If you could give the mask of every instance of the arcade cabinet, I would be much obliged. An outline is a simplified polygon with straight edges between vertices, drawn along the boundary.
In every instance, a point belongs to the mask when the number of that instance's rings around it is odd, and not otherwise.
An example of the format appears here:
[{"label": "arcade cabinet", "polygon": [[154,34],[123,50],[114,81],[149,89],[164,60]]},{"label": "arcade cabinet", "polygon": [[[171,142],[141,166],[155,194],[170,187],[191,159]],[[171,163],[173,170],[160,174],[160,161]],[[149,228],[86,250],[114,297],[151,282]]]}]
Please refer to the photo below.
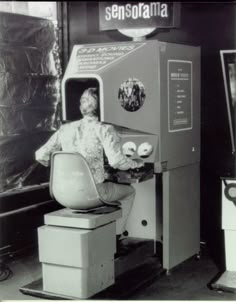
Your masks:
[{"label": "arcade cabinet", "polygon": [[132,158],[142,158],[145,163],[144,169],[126,172],[122,171],[112,171],[112,176],[116,181],[124,183],[133,183],[136,189],[136,200],[129,219],[126,232],[127,237],[132,237],[153,240],[153,252],[156,253],[156,242],[161,242],[163,246],[163,267],[169,270],[193,255],[198,253],[200,249],[200,220],[199,213],[200,201],[199,178],[200,144],[200,51],[199,47],[180,45],[149,40],[142,42],[130,42],[84,45],[75,45],[62,82],[63,116],[64,121],[72,121],[80,118],[78,107],[78,101],[83,91],[89,87],[97,87],[99,92],[100,108],[100,121],[114,125],[120,134],[124,152],[128,156]]},{"label": "arcade cabinet", "polygon": [[[200,187],[199,180],[200,144],[200,49],[197,47],[160,42],[155,40],[148,41],[112,43],[81,45],[75,45],[72,52],[62,83],[63,121],[68,122],[80,119],[81,115],[79,111],[78,102],[84,90],[90,87],[97,87],[99,94],[99,118],[101,122],[112,124],[120,134],[123,151],[130,158],[141,158],[145,163],[143,168],[127,171],[114,170],[106,164],[108,179],[121,183],[130,183],[136,188],[136,197],[124,235],[128,241],[133,238],[140,241],[151,241],[151,255],[163,255],[163,259],[160,259],[163,269],[168,271],[187,259],[199,253],[200,249]],[[51,234],[47,233],[45,227],[56,219],[56,214],[51,213],[46,216],[45,223],[40,232],[41,238],[51,238],[48,242],[56,237]],[[70,258],[66,278],[78,286],[74,277],[75,270],[72,265],[78,267],[78,263],[71,263]],[[64,291],[64,295],[77,298],[88,298],[93,293],[89,291],[84,295],[73,290],[69,293]],[[109,270],[115,269],[115,275],[125,273],[120,271],[119,261],[116,266],[109,261]],[[56,275],[49,270],[43,276],[43,282]],[[62,263],[58,265],[56,283],[60,283]],[[111,274],[105,280],[107,286],[117,281]],[[54,232],[63,227],[61,222],[59,226],[51,226],[50,230]],[[67,233],[70,228],[68,217],[63,233]],[[51,262],[59,256],[54,249],[55,258],[49,250]],[[45,249],[40,251],[42,264],[45,265],[42,255],[46,253]],[[112,238],[110,244],[112,253],[115,252]],[[72,247],[75,243],[66,244]],[[50,288],[46,290],[53,292]],[[69,238],[64,234],[64,238]],[[76,238],[71,235],[71,239]]]}]

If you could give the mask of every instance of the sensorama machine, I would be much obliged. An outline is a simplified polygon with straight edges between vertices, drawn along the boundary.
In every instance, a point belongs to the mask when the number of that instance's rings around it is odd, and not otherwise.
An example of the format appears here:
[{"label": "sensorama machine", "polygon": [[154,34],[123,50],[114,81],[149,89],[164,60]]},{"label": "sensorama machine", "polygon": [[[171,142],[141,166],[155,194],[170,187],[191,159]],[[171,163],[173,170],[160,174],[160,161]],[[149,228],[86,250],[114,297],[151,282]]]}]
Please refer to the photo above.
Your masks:
[{"label": "sensorama machine", "polygon": [[128,222],[126,235],[134,238],[152,239],[156,248],[155,242],[161,242],[163,246],[163,267],[168,270],[192,256],[199,253],[200,247],[200,185],[199,173],[200,151],[200,51],[199,47],[180,45],[150,40],[142,42],[130,42],[82,45],[75,45],[62,83],[63,115],[64,120],[72,121],[80,118],[78,108],[78,101],[83,91],[89,87],[97,87],[99,92],[100,106],[100,118],[102,122],[113,124],[117,129],[121,137],[123,149],[126,155],[132,158],[142,158],[145,162],[145,167],[140,171],[116,172],[115,177],[118,182],[132,182],[136,189],[136,199]]},{"label": "sensorama machine", "polygon": [[[135,202],[130,215],[125,233],[127,237],[151,242],[152,255],[162,255],[162,268],[168,271],[185,260],[199,253],[200,247],[200,178],[199,171],[200,153],[200,47],[187,46],[161,42],[154,40],[147,41],[78,45],[74,46],[62,83],[63,120],[68,122],[80,119],[81,115],[79,111],[78,102],[84,90],[90,87],[97,87],[99,94],[99,121],[114,125],[121,137],[121,143],[124,153],[131,158],[141,158],[145,163],[144,168],[127,171],[117,171],[107,165],[107,172],[111,180],[123,183],[132,183],[136,190]],[[44,236],[41,252],[41,260],[48,250],[48,246],[52,239],[56,242],[56,227],[44,226],[39,233],[41,238],[46,227],[47,231]],[[67,256],[67,266],[63,274],[65,283],[68,278],[67,271],[71,271],[71,275],[81,273],[78,269],[72,269],[71,257]],[[44,277],[51,282],[59,272],[62,266],[56,265],[52,274],[50,265],[46,264],[48,273]],[[87,266],[84,271],[88,279],[91,271],[91,283],[98,282],[94,275],[94,265],[90,270]],[[71,288],[71,292],[75,292],[77,281],[70,280],[67,285]],[[55,263],[55,244],[48,257]],[[77,297],[91,297],[91,292],[84,294],[71,294]],[[66,228],[67,235],[61,235],[68,243],[68,236],[72,236]],[[59,292],[62,286],[55,280],[55,286]],[[78,261],[78,257],[73,251],[73,257]],[[125,266],[129,268],[129,263],[125,261]],[[105,288],[102,283],[99,288]],[[85,284],[82,276],[81,282]],[[98,232],[102,231],[100,227]]]}]

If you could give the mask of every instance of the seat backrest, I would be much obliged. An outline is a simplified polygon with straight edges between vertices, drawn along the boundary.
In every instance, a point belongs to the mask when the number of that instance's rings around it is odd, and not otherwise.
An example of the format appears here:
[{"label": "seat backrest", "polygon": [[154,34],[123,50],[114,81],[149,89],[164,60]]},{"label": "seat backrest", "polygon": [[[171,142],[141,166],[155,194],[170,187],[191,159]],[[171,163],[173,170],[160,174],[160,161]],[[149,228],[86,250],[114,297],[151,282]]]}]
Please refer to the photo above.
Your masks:
[{"label": "seat backrest", "polygon": [[100,200],[99,196],[93,176],[86,160],[81,154],[61,151],[57,152],[54,152],[51,157],[50,189],[50,193],[53,198],[58,202],[65,207],[70,208],[76,210],[86,210],[98,207],[105,204]]}]

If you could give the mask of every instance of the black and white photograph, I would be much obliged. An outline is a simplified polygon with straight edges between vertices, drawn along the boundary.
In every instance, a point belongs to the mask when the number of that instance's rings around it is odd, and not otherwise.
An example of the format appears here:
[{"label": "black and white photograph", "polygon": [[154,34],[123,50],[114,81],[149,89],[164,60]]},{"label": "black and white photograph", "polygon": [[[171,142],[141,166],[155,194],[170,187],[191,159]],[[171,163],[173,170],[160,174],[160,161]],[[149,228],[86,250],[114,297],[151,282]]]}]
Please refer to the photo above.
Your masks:
[{"label": "black and white photograph", "polygon": [[0,301],[96,300],[101,301],[131,300],[176,301],[236,301],[236,21],[236,1],[152,2],[106,1],[0,1]]},{"label": "black and white photograph", "polygon": [[145,100],[146,95],[145,94],[145,89],[142,83],[137,79],[133,78],[134,79],[130,78],[128,80],[124,81],[121,85],[119,89],[118,96],[120,103],[123,108],[128,111],[136,111],[140,109],[140,108],[143,104]]}]

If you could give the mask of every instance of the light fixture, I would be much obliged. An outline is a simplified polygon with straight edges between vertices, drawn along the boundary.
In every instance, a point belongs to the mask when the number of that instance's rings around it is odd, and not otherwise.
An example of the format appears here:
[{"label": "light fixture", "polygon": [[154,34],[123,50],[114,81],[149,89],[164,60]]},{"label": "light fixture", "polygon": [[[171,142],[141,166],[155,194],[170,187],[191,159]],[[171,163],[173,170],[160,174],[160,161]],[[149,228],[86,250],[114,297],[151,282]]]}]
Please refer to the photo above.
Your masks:
[{"label": "light fixture", "polygon": [[130,37],[132,37],[134,41],[136,40],[140,40],[145,39],[145,35],[146,36],[154,31],[157,28],[150,27],[152,28],[143,28],[127,29],[118,29],[119,32],[124,35]]}]

